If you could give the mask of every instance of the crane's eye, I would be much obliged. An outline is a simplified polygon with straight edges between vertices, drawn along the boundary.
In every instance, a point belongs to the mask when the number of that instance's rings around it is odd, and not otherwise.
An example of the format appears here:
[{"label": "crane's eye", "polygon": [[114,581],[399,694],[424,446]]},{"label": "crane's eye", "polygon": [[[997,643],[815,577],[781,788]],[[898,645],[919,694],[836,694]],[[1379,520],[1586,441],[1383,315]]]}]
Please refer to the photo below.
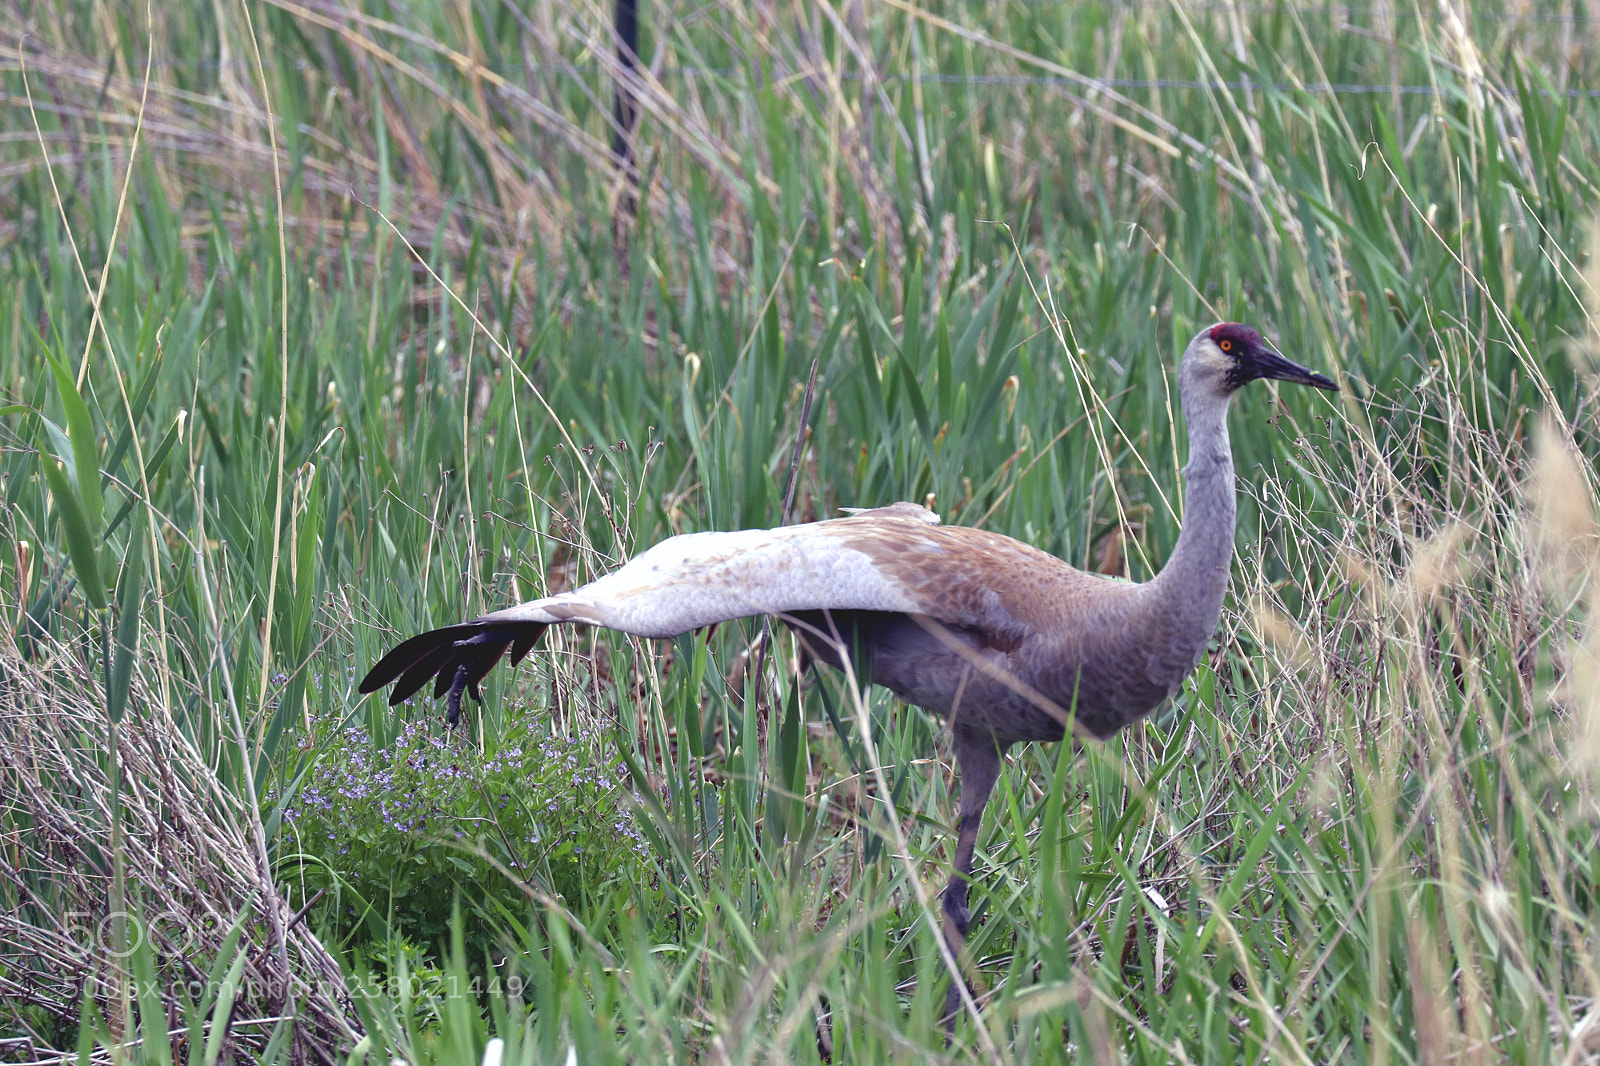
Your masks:
[{"label": "crane's eye", "polygon": [[1233,341],[1229,339],[1223,339],[1219,345],[1220,349],[1224,352],[1231,352],[1233,348]]}]

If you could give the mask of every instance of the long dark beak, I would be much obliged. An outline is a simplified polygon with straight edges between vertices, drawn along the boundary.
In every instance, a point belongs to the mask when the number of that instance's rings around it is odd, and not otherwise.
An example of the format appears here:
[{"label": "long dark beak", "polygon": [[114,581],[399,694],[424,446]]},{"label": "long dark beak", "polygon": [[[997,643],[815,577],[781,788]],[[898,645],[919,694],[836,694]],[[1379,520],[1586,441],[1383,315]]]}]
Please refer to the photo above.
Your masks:
[{"label": "long dark beak", "polygon": [[1329,378],[1306,367],[1289,360],[1269,349],[1262,349],[1257,352],[1253,361],[1257,377],[1307,385],[1334,392],[1339,391],[1337,384]]}]

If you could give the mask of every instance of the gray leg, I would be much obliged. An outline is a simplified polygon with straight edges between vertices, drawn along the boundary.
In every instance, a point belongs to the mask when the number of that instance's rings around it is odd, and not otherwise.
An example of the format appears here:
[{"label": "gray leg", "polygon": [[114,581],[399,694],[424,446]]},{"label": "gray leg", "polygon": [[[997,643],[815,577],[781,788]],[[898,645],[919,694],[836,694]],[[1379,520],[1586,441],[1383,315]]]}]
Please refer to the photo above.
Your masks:
[{"label": "gray leg", "polygon": [[[960,775],[960,822],[955,868],[942,897],[946,939],[956,957],[962,960],[970,921],[968,894],[976,842],[983,813],[998,775],[1003,751],[988,731],[958,729],[953,734],[953,748]],[[958,987],[953,980],[947,996],[944,1020],[947,1028],[952,1028],[962,1001]]]}]

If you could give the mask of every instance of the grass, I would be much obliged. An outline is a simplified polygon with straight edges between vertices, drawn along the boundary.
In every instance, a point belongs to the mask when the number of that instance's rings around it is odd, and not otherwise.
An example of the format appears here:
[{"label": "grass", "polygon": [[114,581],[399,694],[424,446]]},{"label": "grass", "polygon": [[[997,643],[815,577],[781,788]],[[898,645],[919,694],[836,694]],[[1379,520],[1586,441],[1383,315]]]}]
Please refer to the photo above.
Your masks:
[{"label": "grass", "polygon": [[[1543,20],[1488,3],[1410,10],[951,2],[927,7],[645,9],[637,218],[606,159],[614,53],[599,4],[213,7],[183,12],[60,0],[0,14],[9,123],[0,144],[0,614],[0,989],[6,1037],[33,1059],[483,1061],[491,1036],[508,1061],[987,1061],[1586,1062],[1600,1057],[1596,818],[1600,661],[1594,618],[1595,496],[1597,102],[1582,10]],[[935,720],[832,679],[796,687],[786,641],[750,658],[758,622],[659,644],[588,632],[555,633],[525,667],[491,676],[466,732],[447,738],[434,707],[357,699],[349,683],[398,636],[588,578],[671,532],[777,523],[812,360],[820,383],[794,514],[913,498],[1095,569],[1147,578],[1171,550],[1182,510],[1172,361],[1196,327],[1239,318],[1347,387],[1338,402],[1259,386],[1237,403],[1232,428],[1241,492],[1237,567],[1217,644],[1172,706],[1103,746],[1018,750],[980,840],[973,946],[982,1008],[946,1044],[937,1020],[947,979],[924,904],[947,876],[955,779]],[[488,761],[531,733],[580,743],[594,766],[622,760],[651,871],[626,890],[557,891],[560,855],[493,848],[495,826],[429,860],[461,872],[421,921],[294,834],[287,813],[309,781],[337,777],[355,735],[380,754],[411,728]],[[363,885],[359,915],[312,889]]]}]

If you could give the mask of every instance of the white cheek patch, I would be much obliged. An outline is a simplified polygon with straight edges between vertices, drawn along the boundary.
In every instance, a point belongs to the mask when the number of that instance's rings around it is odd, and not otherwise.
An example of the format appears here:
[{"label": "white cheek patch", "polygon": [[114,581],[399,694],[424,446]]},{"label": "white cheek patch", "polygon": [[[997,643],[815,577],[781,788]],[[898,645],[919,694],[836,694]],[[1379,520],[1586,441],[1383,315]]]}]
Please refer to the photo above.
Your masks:
[{"label": "white cheek patch", "polygon": [[1214,345],[1210,344],[1201,349],[1196,354],[1202,367],[1210,372],[1218,374],[1227,374],[1233,369],[1234,361]]}]

